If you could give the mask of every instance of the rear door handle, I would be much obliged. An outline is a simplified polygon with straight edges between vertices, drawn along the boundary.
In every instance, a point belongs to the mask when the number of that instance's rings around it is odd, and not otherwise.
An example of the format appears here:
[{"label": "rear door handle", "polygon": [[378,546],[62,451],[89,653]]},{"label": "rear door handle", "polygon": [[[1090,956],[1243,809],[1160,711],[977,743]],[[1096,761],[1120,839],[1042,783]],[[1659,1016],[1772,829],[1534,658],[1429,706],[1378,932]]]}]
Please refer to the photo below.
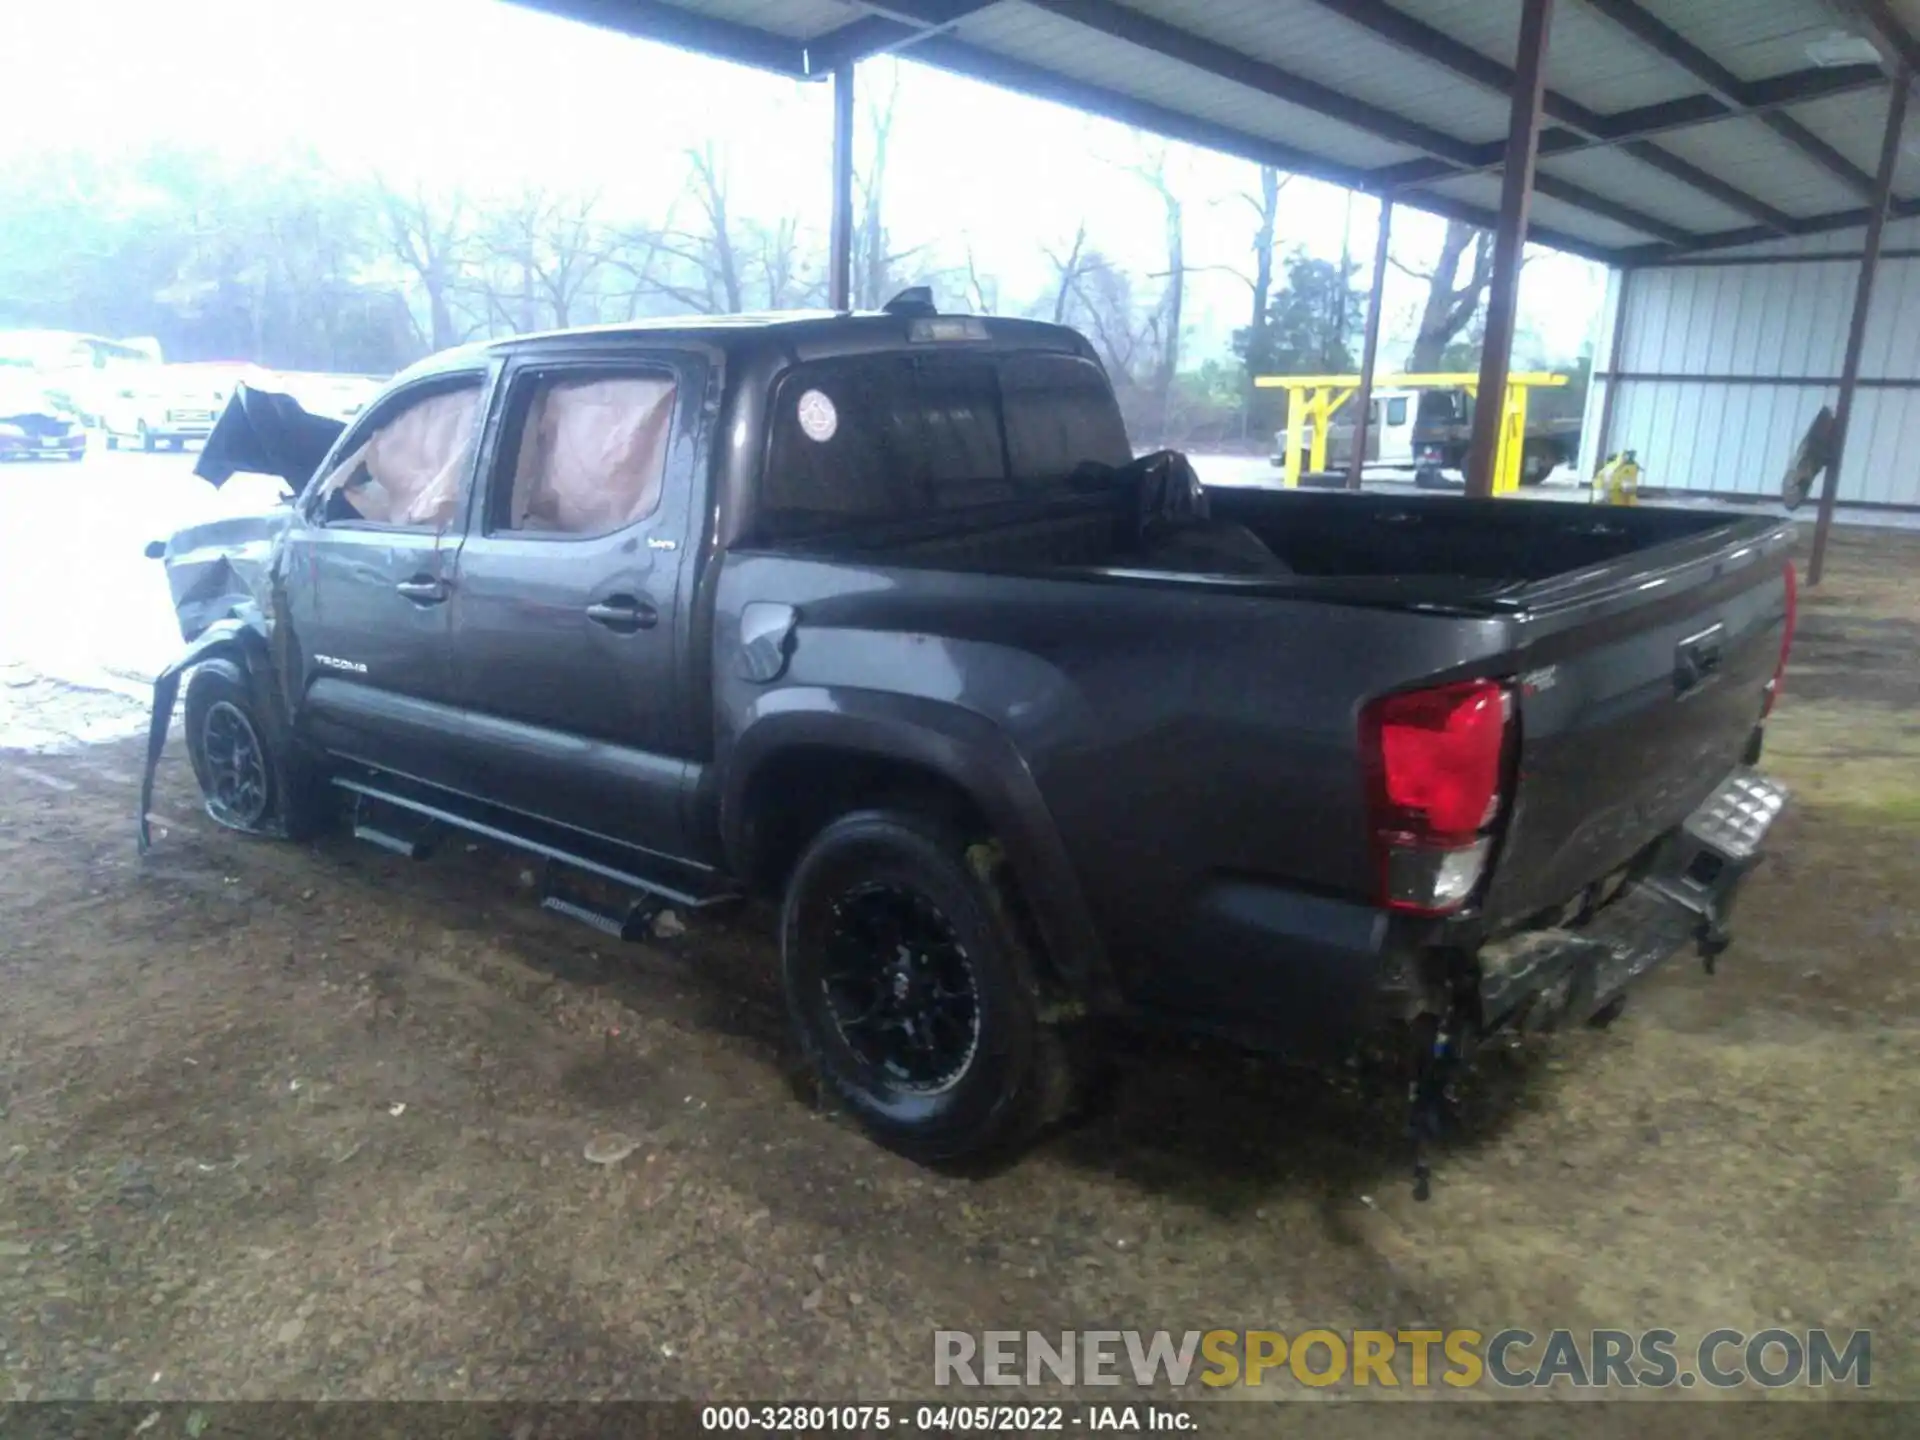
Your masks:
[{"label": "rear door handle", "polygon": [[616,596],[607,601],[587,605],[585,613],[590,620],[618,633],[631,633],[644,629],[652,629],[658,622],[658,611],[653,605],[627,596]]},{"label": "rear door handle", "polygon": [[443,581],[425,576],[417,576],[396,585],[396,591],[405,598],[418,604],[426,605],[444,602],[448,595],[448,588]]}]

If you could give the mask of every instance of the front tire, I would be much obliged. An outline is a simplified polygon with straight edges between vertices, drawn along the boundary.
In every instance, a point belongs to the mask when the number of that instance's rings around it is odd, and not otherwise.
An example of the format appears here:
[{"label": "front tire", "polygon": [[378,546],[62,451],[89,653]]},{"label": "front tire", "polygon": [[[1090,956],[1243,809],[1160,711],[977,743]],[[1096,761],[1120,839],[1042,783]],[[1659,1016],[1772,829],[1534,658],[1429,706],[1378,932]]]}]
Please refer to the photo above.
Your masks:
[{"label": "front tire", "polygon": [[156,448],[155,439],[144,421],[139,421],[137,425],[138,438],[142,452],[153,453]]},{"label": "front tire", "polygon": [[792,1022],[821,1084],[880,1143],[923,1164],[972,1159],[1015,1149],[1068,1106],[1072,1088],[1066,1048],[1056,1030],[1043,1022],[1037,972],[997,875],[997,847],[969,840],[950,822],[916,810],[878,809],[853,812],[829,824],[806,847],[787,886],[781,921],[783,979]]},{"label": "front tire", "polygon": [[109,429],[103,429],[103,437],[105,448],[110,451],[117,451],[119,447],[119,437]]},{"label": "front tire", "polygon": [[193,668],[188,681],[185,704],[185,727],[189,755],[210,817],[222,825],[251,834],[281,834],[298,839],[314,831],[318,817],[309,772],[280,737],[281,729],[260,713],[244,673],[230,660],[210,659]]}]

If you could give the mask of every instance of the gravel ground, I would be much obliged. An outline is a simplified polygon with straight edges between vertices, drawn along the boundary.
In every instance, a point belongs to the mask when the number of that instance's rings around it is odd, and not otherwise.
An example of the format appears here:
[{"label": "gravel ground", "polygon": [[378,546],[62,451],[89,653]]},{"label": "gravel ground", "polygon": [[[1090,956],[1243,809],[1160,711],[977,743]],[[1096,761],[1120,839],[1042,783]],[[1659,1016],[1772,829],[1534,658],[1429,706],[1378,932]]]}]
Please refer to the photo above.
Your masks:
[{"label": "gravel ground", "polygon": [[[1366,1071],[1303,1072],[1205,1045],[1133,1043],[1109,1106],[1000,1173],[964,1180],[916,1170],[820,1112],[784,1041],[765,915],[696,921],[675,937],[623,948],[536,909],[520,861],[455,842],[420,865],[333,836],[309,847],[242,839],[204,819],[177,743],[162,771],[157,806],[170,820],[144,863],[132,848],[137,747],[129,740],[66,745],[119,699],[82,702],[20,665],[0,673],[0,699],[46,743],[0,757],[0,1398],[883,1398],[929,1394],[934,1328],[1564,1326],[1874,1328],[1875,1392],[1918,1399],[1920,991],[1911,960],[1920,920],[1920,541],[1840,530],[1830,582],[1812,599],[1768,760],[1798,795],[1716,978],[1678,961],[1651,980],[1616,1026],[1493,1057],[1469,1079],[1464,1128],[1442,1154],[1432,1203],[1410,1201],[1396,1094]],[[1264,1406],[1223,1408],[1221,1428],[1273,1434]],[[1841,1433],[1825,1406],[1804,1433]]]}]

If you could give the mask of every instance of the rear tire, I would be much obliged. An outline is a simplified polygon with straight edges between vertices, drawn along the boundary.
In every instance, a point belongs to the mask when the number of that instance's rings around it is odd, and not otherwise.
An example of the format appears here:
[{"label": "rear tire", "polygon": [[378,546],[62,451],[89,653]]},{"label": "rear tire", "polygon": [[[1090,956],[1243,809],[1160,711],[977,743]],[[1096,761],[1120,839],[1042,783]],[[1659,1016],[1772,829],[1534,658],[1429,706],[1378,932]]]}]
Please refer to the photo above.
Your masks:
[{"label": "rear tire", "polygon": [[103,430],[102,434],[106,450],[115,451],[119,450],[119,440],[116,434],[110,430]]},{"label": "rear tire", "polygon": [[155,439],[147,427],[145,421],[139,421],[136,426],[141,449],[147,453],[153,453],[156,448]]},{"label": "rear tire", "polygon": [[792,1023],[822,1086],[880,1143],[923,1164],[979,1159],[1016,1150],[1050,1120],[1067,1113],[1076,1087],[1072,1052],[1057,1028],[1044,1022],[1036,967],[996,877],[990,845],[971,845],[958,826],[917,809],[874,809],[850,813],[829,824],[806,847],[787,886],[781,921],[783,979]]}]

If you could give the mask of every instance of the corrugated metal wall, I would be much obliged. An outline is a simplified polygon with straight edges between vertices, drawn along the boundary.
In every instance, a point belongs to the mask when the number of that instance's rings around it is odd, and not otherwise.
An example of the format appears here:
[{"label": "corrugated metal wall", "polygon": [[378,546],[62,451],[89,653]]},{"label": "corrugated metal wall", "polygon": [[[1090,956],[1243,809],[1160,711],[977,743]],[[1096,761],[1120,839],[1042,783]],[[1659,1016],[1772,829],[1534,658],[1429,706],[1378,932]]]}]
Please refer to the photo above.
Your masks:
[{"label": "corrugated metal wall", "polygon": [[[1603,352],[1595,370],[1701,378],[1620,380],[1608,449],[1635,449],[1649,485],[1732,494],[1772,495],[1813,415],[1836,399],[1859,262],[1846,258],[1792,264],[1724,265],[1641,270],[1630,281],[1620,364]],[[1861,385],[1838,490],[1841,501],[1920,506],[1920,259],[1883,259],[1875,286],[1861,370],[1863,381],[1913,381],[1905,387]],[[1729,256],[1858,254],[1864,237],[1857,231],[1806,237],[1729,252]],[[1598,423],[1605,386],[1596,382],[1590,394],[1581,472],[1590,474],[1597,461]],[[1884,245],[1891,252],[1920,248],[1920,222],[1904,221],[1888,225]],[[1611,283],[1605,315],[1616,311],[1619,275]],[[1727,376],[1762,378],[1769,383],[1728,383]]]}]

